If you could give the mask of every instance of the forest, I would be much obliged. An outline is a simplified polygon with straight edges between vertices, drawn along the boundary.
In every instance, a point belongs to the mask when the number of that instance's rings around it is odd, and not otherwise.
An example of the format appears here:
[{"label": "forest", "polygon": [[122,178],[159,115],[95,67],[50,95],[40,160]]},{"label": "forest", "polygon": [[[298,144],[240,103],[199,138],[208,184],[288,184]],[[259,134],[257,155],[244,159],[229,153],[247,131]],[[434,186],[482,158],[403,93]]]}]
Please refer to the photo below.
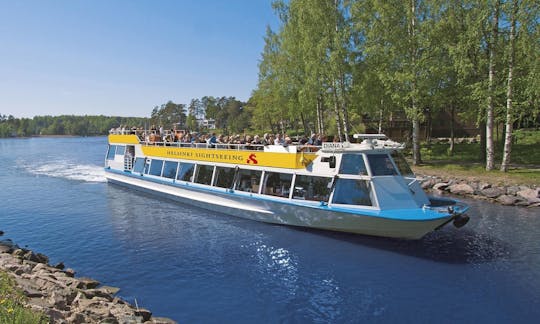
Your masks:
[{"label": "forest", "polygon": [[232,97],[207,96],[192,100],[189,104],[169,102],[154,107],[149,119],[96,116],[39,116],[29,120],[0,115],[0,137],[57,134],[86,135],[101,135],[118,125],[143,126],[152,124],[170,127],[175,124],[191,129],[199,128],[197,120],[212,119],[223,133],[258,132],[301,134],[319,133],[338,136],[343,141],[351,139],[352,134],[372,130],[375,122],[375,131],[386,132],[394,116],[404,116],[409,132],[407,140],[411,143],[413,165],[422,163],[421,148],[424,138],[419,131],[438,113],[444,112],[447,117],[437,122],[450,125],[450,155],[454,147],[454,123],[466,122],[479,129],[481,143],[478,156],[482,156],[487,170],[495,169],[495,150],[502,151],[501,171],[508,169],[516,128],[540,128],[540,2],[536,0],[406,0],[274,0],[272,6],[281,23],[274,29],[268,27],[264,39],[265,45],[260,57],[258,83],[247,103]]},{"label": "forest", "polygon": [[507,168],[511,151],[513,127],[538,127],[540,108],[540,3],[536,0],[468,0],[462,1],[440,0],[293,0],[287,1],[277,0],[272,3],[281,23],[277,30],[268,29],[265,38],[265,46],[260,63],[259,82],[249,103],[254,107],[252,123],[258,128],[278,127],[282,121],[295,121],[304,125],[306,131],[337,134],[344,141],[359,130],[365,118],[381,119],[381,125],[395,113],[404,113],[411,126],[412,158],[414,164],[421,164],[420,145],[420,126],[425,120],[428,112],[447,111],[451,117],[448,123],[458,119],[475,123],[482,131],[481,137],[486,170],[494,169],[494,131],[499,126],[504,132],[504,154],[501,170]]}]

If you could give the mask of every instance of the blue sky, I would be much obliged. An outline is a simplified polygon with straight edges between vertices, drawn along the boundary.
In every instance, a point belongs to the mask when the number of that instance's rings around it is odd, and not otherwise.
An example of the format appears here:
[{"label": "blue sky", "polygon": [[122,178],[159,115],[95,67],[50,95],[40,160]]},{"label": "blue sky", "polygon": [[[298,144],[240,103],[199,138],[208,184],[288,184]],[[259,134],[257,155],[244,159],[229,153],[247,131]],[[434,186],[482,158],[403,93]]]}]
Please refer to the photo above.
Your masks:
[{"label": "blue sky", "polygon": [[22,117],[69,114],[80,115],[149,116],[153,107],[171,100],[177,103],[188,103],[193,98],[199,98],[205,95],[220,96],[233,96],[241,100],[247,100],[257,83],[258,64],[263,47],[266,26],[271,25],[274,29],[278,24],[269,0],[27,0],[16,1],[0,0],[0,114]]}]

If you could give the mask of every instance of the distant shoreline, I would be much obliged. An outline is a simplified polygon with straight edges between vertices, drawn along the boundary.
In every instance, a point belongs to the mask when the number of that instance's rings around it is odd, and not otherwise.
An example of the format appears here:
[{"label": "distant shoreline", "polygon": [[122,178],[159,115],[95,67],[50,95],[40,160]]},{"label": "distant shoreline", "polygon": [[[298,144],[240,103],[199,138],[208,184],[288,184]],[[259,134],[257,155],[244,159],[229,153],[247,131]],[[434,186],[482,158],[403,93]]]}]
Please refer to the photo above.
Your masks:
[{"label": "distant shoreline", "polygon": [[107,136],[107,134],[103,134],[103,135],[56,135],[36,135],[24,136],[4,137],[0,137],[0,139],[18,139],[39,138],[68,138],[89,137],[103,137]]}]

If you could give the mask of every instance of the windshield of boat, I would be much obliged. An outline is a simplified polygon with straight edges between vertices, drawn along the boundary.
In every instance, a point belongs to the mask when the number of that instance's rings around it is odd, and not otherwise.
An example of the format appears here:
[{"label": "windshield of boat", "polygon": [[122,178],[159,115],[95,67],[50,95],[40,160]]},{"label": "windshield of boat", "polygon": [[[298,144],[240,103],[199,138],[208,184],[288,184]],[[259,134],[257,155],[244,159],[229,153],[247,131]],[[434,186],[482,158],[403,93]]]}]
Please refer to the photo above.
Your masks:
[{"label": "windshield of boat", "polygon": [[391,152],[391,155],[398,169],[402,176],[407,177],[413,177],[415,176],[409,165],[406,160],[403,154],[396,150],[395,150]]},{"label": "windshield of boat", "polygon": [[397,171],[396,171],[392,162],[388,154],[368,154],[367,156],[369,165],[371,170],[372,176],[392,176],[397,175]]},{"label": "windshield of boat", "polygon": [[367,171],[362,154],[343,154],[342,156],[340,170],[340,174],[363,175],[367,175]]}]

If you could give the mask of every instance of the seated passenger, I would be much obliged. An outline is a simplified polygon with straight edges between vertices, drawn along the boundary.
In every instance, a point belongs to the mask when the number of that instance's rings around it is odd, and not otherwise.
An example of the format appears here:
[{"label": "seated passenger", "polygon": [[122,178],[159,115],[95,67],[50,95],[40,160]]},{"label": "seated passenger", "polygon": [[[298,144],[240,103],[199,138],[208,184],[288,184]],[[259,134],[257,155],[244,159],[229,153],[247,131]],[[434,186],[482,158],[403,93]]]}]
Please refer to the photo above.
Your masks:
[{"label": "seated passenger", "polygon": [[276,136],[276,138],[274,140],[274,145],[283,145],[285,143],[284,139],[283,139],[281,134],[278,133]]}]

